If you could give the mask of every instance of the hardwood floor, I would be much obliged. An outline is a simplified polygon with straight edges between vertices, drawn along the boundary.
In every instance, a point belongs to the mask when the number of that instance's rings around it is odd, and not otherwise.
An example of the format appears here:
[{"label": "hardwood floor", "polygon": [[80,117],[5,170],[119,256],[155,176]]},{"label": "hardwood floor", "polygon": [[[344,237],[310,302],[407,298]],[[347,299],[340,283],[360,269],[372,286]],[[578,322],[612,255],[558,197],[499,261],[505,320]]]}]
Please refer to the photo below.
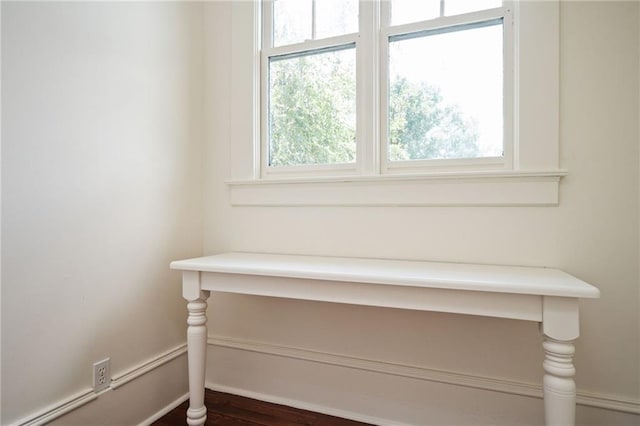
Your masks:
[{"label": "hardwood floor", "polygon": [[[239,396],[225,393],[206,390],[205,401],[208,411],[205,426],[222,425],[233,426],[237,425],[248,426],[296,426],[300,425],[315,426],[366,426],[367,424],[281,405],[273,404]],[[151,425],[153,426],[170,426],[186,424],[186,412],[188,405],[188,400]]]}]

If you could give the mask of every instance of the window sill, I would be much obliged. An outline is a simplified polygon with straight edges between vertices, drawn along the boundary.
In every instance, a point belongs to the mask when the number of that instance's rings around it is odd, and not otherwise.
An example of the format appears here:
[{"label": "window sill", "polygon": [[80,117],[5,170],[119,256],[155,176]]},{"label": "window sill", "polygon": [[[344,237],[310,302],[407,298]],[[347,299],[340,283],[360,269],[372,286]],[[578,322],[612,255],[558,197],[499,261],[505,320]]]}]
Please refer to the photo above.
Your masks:
[{"label": "window sill", "polygon": [[273,179],[236,180],[226,182],[229,188],[231,206],[554,206],[559,204],[559,180],[568,173],[564,170],[546,170],[544,171],[513,171],[400,175]]}]

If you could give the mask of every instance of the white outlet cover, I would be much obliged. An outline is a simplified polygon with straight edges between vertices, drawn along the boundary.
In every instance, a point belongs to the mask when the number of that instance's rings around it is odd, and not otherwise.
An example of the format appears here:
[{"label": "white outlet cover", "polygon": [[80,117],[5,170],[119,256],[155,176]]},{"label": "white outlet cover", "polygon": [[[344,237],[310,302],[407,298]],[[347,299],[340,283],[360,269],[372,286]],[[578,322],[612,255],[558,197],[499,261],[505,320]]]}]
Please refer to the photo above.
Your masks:
[{"label": "white outlet cover", "polygon": [[106,389],[110,386],[111,379],[110,370],[110,358],[106,358],[93,364],[93,387],[95,392],[99,392]]}]

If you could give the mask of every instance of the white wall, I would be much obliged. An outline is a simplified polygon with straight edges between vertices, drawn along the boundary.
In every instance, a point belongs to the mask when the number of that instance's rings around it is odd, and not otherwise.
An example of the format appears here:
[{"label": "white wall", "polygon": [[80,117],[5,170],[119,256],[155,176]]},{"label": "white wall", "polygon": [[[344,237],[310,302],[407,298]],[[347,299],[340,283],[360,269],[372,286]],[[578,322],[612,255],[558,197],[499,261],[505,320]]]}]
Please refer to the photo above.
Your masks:
[{"label": "white wall", "polygon": [[[184,304],[180,298],[179,276],[166,268],[170,260],[198,255],[203,242],[207,253],[238,250],[557,266],[601,288],[602,300],[582,302],[582,335],[577,344],[578,391],[601,402],[609,398],[628,410],[640,408],[639,223],[640,193],[639,88],[640,15],[637,2],[565,2],[561,9],[561,166],[570,172],[561,185],[561,201],[558,207],[520,208],[230,208],[224,180],[230,176],[230,149],[247,118],[232,116],[238,96],[230,91],[232,76],[231,6],[229,2],[187,3],[2,3],[2,424],[14,423],[91,386],[91,363],[109,355],[115,375],[184,342]],[[536,324],[483,318],[250,297],[215,295],[210,299],[211,339],[208,384],[377,419],[416,424],[457,423],[540,424],[541,400],[267,355],[274,348],[306,355],[328,353],[426,369],[539,384],[542,352]],[[58,424],[136,423],[185,392],[184,359],[180,358],[58,420]],[[637,424],[638,416],[581,406],[577,416],[583,424]],[[236,341],[265,351],[233,349]]]},{"label": "white wall", "polygon": [[[487,207],[472,208],[300,207],[229,207],[224,179],[230,177],[229,165],[215,159],[228,158],[236,129],[247,125],[245,116],[228,118],[230,105],[238,100],[229,91],[232,77],[227,68],[218,66],[231,60],[231,40],[219,35],[231,33],[230,3],[215,3],[206,6],[207,75],[216,75],[215,81],[207,87],[205,116],[226,118],[208,126],[206,137],[208,157],[217,166],[206,177],[205,252],[212,253],[226,250],[417,259],[558,267],[601,288],[601,300],[581,302],[582,335],[576,344],[579,393],[601,402],[609,398],[622,404],[625,410],[640,412],[639,228],[639,14],[637,2],[566,2],[561,4],[561,167],[570,170],[562,182],[559,207],[515,208]],[[293,350],[311,350],[533,384],[540,384],[542,353],[537,325],[481,318],[214,294],[210,302],[210,335],[248,343],[257,349],[264,342]],[[415,424],[457,422],[540,423],[541,400],[485,393],[398,378],[395,382],[374,373],[359,373],[263,354],[251,353],[217,343],[210,346],[209,384],[342,410]],[[578,409],[579,421],[592,424],[637,424],[637,416],[587,407]],[[400,383],[416,389],[404,404]],[[463,415],[455,408],[464,405],[477,408]],[[457,398],[457,404],[447,404],[443,394]],[[271,366],[266,372],[256,367],[262,362]],[[503,413],[505,404],[512,408],[510,414]]]},{"label": "white wall", "polygon": [[[92,363],[110,356],[113,376],[125,371],[185,342],[185,306],[181,298],[179,274],[168,270],[169,261],[201,254],[202,241],[201,153],[202,121],[202,4],[196,3],[2,2],[2,424],[12,424],[92,386]],[[97,401],[121,401],[112,404],[95,401],[85,406],[89,417],[71,417],[62,423],[94,424],[138,423],[187,391],[184,355],[142,381],[101,395]]]}]

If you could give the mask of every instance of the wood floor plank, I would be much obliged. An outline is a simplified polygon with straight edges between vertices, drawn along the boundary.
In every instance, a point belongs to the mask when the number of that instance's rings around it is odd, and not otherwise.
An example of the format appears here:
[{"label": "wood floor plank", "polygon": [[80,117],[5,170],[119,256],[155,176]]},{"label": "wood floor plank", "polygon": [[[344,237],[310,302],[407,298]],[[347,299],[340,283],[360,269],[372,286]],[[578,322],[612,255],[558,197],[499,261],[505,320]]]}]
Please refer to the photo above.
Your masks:
[{"label": "wood floor plank", "polygon": [[[205,404],[207,408],[207,419],[205,426],[219,425],[224,426],[371,426],[367,424],[277,404],[270,403],[227,393],[206,390],[205,397]],[[152,426],[174,426],[186,424],[186,413],[188,406],[188,400],[152,424]]]}]

